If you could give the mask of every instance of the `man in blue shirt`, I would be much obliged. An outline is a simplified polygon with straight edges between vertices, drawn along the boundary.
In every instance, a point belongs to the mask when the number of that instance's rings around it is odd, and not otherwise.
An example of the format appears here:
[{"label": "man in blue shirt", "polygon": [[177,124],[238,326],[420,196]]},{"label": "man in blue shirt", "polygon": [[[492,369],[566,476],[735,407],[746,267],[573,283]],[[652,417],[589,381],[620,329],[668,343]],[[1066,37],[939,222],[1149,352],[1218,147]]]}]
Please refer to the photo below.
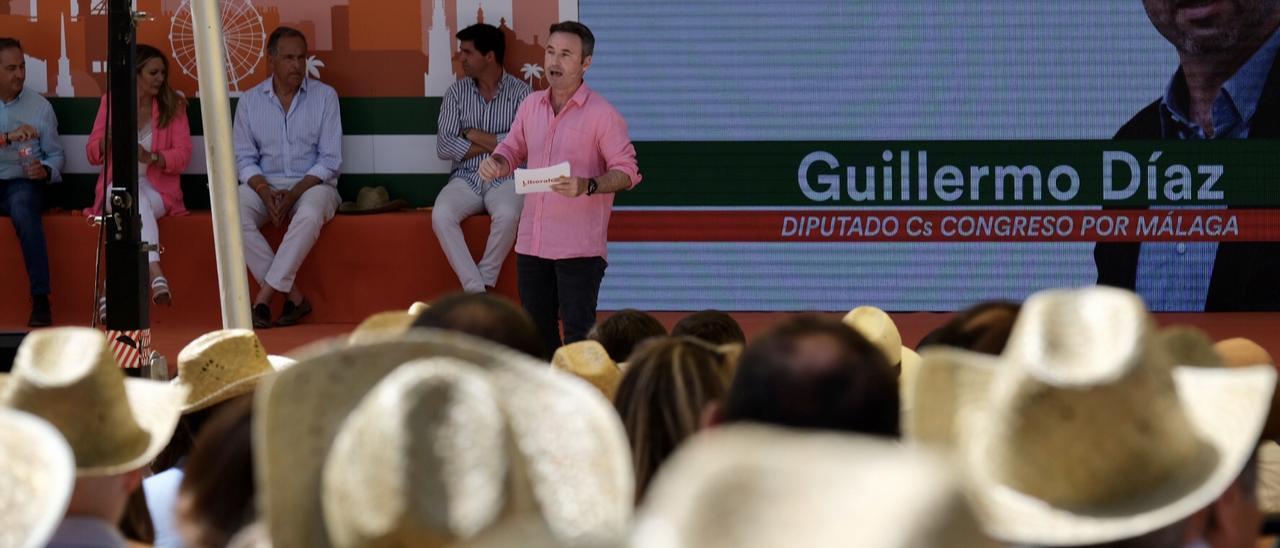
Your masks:
[{"label": "man in blue shirt", "polygon": [[24,89],[26,70],[22,46],[16,39],[0,37],[0,213],[10,216],[20,242],[30,286],[32,308],[28,324],[32,327],[51,326],[49,258],[41,217],[44,184],[60,181],[64,157],[57,131],[57,122],[50,103],[38,93]]},{"label": "man in blue shirt", "polygon": [[[1119,129],[1116,139],[1280,139],[1280,70],[1276,70],[1280,45],[1280,3],[1275,0],[1218,0],[1200,3],[1171,0],[1142,0],[1154,27],[1176,48],[1181,63],[1163,95]],[[1149,242],[1145,243],[1101,243],[1094,248],[1099,276],[1098,283],[1134,289],[1154,311],[1280,310],[1280,242]]]},{"label": "man in blue shirt", "polygon": [[[252,307],[254,328],[293,325],[311,312],[311,305],[294,283],[296,272],[314,244],[323,225],[332,219],[341,201],[336,186],[342,162],[342,131],[337,93],[332,87],[306,77],[307,41],[296,29],[281,27],[272,32],[267,43],[272,76],[243,94],[237,106],[234,124],[234,145],[240,182],[239,196],[246,264],[261,287]],[[288,226],[278,251],[274,252],[259,230],[267,221],[276,226]],[[281,316],[273,322],[270,305],[276,293],[287,294]]]}]

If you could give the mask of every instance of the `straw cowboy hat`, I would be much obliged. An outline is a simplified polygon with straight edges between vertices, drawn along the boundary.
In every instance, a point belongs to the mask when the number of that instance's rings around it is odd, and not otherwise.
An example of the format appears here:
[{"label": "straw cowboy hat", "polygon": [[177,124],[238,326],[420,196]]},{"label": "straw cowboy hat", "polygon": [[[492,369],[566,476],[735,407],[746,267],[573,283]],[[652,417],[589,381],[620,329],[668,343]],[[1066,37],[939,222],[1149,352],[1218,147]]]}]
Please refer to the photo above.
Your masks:
[{"label": "straw cowboy hat", "polygon": [[638,515],[632,542],[633,548],[760,548],[777,546],[914,548],[994,546],[984,537],[959,488],[953,466],[930,452],[868,437],[830,433],[802,433],[758,425],[734,425],[707,431],[688,440],[659,471]]},{"label": "straw cowboy hat", "polygon": [[[1251,340],[1244,338],[1233,338],[1220,341],[1214,345],[1214,349],[1222,361],[1224,366],[1231,367],[1238,367],[1262,364],[1276,366],[1275,361],[1266,349]],[[1263,430],[1262,437],[1269,440],[1275,440],[1280,439],[1280,394],[1275,394],[1272,399],[1270,410]]]},{"label": "straw cowboy hat", "polygon": [[612,400],[622,376],[622,371],[599,342],[592,340],[583,340],[560,347],[554,354],[551,363],[553,368],[571,374],[588,382],[601,392],[608,399]]},{"label": "straw cowboy hat", "polygon": [[339,207],[338,212],[346,214],[371,214],[398,211],[408,207],[408,202],[402,199],[391,200],[388,190],[383,186],[364,187],[359,190],[355,202],[344,202]]},{"label": "straw cowboy hat", "polygon": [[375,313],[364,320],[348,335],[348,343],[353,345],[366,343],[400,335],[410,328],[418,317],[407,311],[392,310]]},{"label": "straw cowboy hat", "polygon": [[223,329],[204,334],[190,343],[180,351],[178,359],[178,376],[170,382],[190,390],[182,409],[183,414],[195,412],[252,391],[264,376],[275,371],[271,360],[259,339],[251,329]]},{"label": "straw cowboy hat", "polygon": [[[620,421],[608,402],[584,383],[531,358],[469,336],[423,328],[393,338],[350,347],[343,338],[303,349],[299,364],[267,378],[256,394],[254,427],[255,467],[262,496],[262,510],[275,546],[346,546],[349,531],[394,531],[396,523],[418,509],[386,501],[391,514],[350,510],[331,524],[325,518],[325,507],[335,508],[335,497],[355,497],[350,490],[340,490],[337,478],[344,474],[368,478],[367,474],[394,470],[367,463],[412,462],[416,472],[451,479],[437,486],[445,493],[412,492],[422,498],[456,497],[469,513],[436,532],[442,542],[486,524],[486,516],[512,518],[525,514],[539,515],[558,541],[609,537],[624,531],[630,519],[634,488],[627,443]],[[501,413],[504,448],[483,459],[461,445],[453,448],[465,454],[442,455],[439,448],[378,443],[363,449],[383,452],[358,465],[351,451],[362,449],[351,441],[351,429],[382,427],[389,431],[376,435],[403,436],[404,432],[444,426],[445,418],[410,417],[410,411],[397,405],[456,406],[487,415],[463,417],[474,431],[465,434],[492,446],[496,429],[488,400],[493,399]],[[388,487],[403,478],[383,482],[365,481],[370,496],[405,501],[402,490],[413,486]],[[476,493],[457,493],[445,487],[483,485],[491,491],[500,469],[495,457],[502,457],[507,470],[500,497],[476,487]],[[435,382],[451,385],[451,396],[432,403],[411,394]],[[391,375],[405,363],[423,360],[451,364],[405,377]],[[472,378],[484,378],[494,394],[487,395]],[[380,401],[394,393],[401,402]],[[382,388],[378,384],[387,379],[399,379]],[[518,507],[526,499],[532,508]]]},{"label": "straw cowboy hat", "polygon": [[922,358],[913,350],[903,345],[899,330],[889,315],[881,309],[871,306],[860,306],[847,313],[842,320],[847,325],[855,329],[882,352],[891,366],[898,368],[899,385],[903,409],[911,409],[911,390]]},{"label": "straw cowboy hat", "polygon": [[76,477],[74,458],[70,447],[60,433],[50,424],[40,418],[18,410],[0,408],[0,493],[5,493],[0,498],[0,546],[23,548],[44,547],[62,520],[69,503]]},{"label": "straw cowboy hat", "polygon": [[78,476],[106,476],[124,473],[143,467],[162,451],[172,436],[188,391],[186,387],[142,379],[126,379],[113,357],[107,340],[102,332],[90,328],[64,327],[34,331],[25,337],[18,349],[12,371],[0,384],[0,406],[18,409],[41,417],[56,426],[73,449]]},{"label": "straw cowboy hat", "polygon": [[912,432],[919,441],[952,446],[972,482],[976,508],[990,534],[1014,544],[1055,545],[1096,544],[1135,537],[1178,522],[1210,504],[1234,481],[1255,448],[1270,403],[1277,373],[1268,366],[1227,369],[1179,365],[1157,335],[1139,296],[1116,288],[1100,287],[1080,290],[1059,290],[1036,293],[1024,304],[1004,353],[998,357],[950,349],[927,349],[917,382]]}]

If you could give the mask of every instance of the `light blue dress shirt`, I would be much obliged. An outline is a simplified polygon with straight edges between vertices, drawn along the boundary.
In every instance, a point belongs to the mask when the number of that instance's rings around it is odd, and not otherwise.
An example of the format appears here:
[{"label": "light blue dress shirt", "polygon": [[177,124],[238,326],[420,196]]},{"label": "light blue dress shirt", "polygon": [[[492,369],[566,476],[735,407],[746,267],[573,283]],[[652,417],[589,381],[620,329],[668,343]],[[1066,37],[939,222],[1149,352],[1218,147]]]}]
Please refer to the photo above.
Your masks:
[{"label": "light blue dress shirt", "polygon": [[[1262,46],[1223,86],[1212,107],[1214,126],[1211,138],[1188,114],[1188,89],[1182,70],[1176,72],[1167,88],[1160,107],[1163,137],[1170,139],[1192,140],[1201,139],[1246,139],[1265,84],[1280,46],[1280,32],[1275,32]],[[1217,242],[1148,242],[1140,246],[1135,290],[1153,311],[1204,311],[1218,246]]]},{"label": "light blue dress shirt", "polygon": [[[0,132],[12,132],[24,124],[34,127],[39,134],[38,145],[35,153],[40,160],[50,171],[51,177],[50,182],[60,182],[65,157],[58,133],[56,116],[48,100],[36,92],[25,89],[13,100],[7,103],[0,100]],[[27,178],[25,169],[20,160],[18,142],[0,148],[0,180]]]},{"label": "light blue dress shirt", "polygon": [[234,147],[239,178],[242,183],[259,174],[272,179],[286,178],[300,179],[306,175],[311,175],[334,186],[342,165],[342,132],[338,96],[333,88],[318,81],[305,79],[286,113],[273,89],[272,77],[243,94],[238,103],[234,123]]},{"label": "light blue dress shirt", "polygon": [[142,486],[155,533],[155,548],[181,548],[185,546],[177,530],[176,508],[180,487],[184,477],[184,472],[182,467],[184,463],[180,462],[179,465],[144,479]]}]

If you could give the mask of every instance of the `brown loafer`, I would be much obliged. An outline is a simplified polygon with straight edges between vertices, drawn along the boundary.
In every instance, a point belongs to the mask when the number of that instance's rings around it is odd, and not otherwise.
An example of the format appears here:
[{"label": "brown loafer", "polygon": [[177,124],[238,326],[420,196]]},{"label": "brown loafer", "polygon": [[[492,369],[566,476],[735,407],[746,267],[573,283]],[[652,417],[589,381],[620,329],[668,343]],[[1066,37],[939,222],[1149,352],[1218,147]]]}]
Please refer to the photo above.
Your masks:
[{"label": "brown loafer", "polygon": [[305,297],[302,302],[296,305],[291,301],[285,298],[285,302],[281,317],[277,319],[274,325],[278,327],[286,327],[296,325],[303,318],[312,312],[312,308],[308,300]]}]

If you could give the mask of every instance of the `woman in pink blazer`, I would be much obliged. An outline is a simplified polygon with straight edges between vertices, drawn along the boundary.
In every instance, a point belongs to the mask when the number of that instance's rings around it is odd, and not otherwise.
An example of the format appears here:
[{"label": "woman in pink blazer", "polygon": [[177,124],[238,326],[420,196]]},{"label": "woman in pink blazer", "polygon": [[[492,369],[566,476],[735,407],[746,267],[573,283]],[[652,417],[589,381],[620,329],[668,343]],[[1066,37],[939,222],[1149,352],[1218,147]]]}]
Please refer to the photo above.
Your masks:
[{"label": "woman in pink blazer", "polygon": [[[190,161],[192,146],[186,110],[187,101],[170,87],[167,80],[168,62],[163,52],[152,46],[137,44],[138,144],[139,208],[142,224],[142,241],[159,246],[157,219],[166,215],[186,215],[179,177]],[[109,155],[108,101],[103,97],[86,149],[87,158],[92,165],[104,165]],[[160,268],[158,251],[150,251],[149,259],[152,299],[158,304],[170,304],[172,298],[168,282]],[[94,205],[88,214],[101,216],[104,197],[107,192],[104,188],[112,175],[109,165],[98,178]]]}]

